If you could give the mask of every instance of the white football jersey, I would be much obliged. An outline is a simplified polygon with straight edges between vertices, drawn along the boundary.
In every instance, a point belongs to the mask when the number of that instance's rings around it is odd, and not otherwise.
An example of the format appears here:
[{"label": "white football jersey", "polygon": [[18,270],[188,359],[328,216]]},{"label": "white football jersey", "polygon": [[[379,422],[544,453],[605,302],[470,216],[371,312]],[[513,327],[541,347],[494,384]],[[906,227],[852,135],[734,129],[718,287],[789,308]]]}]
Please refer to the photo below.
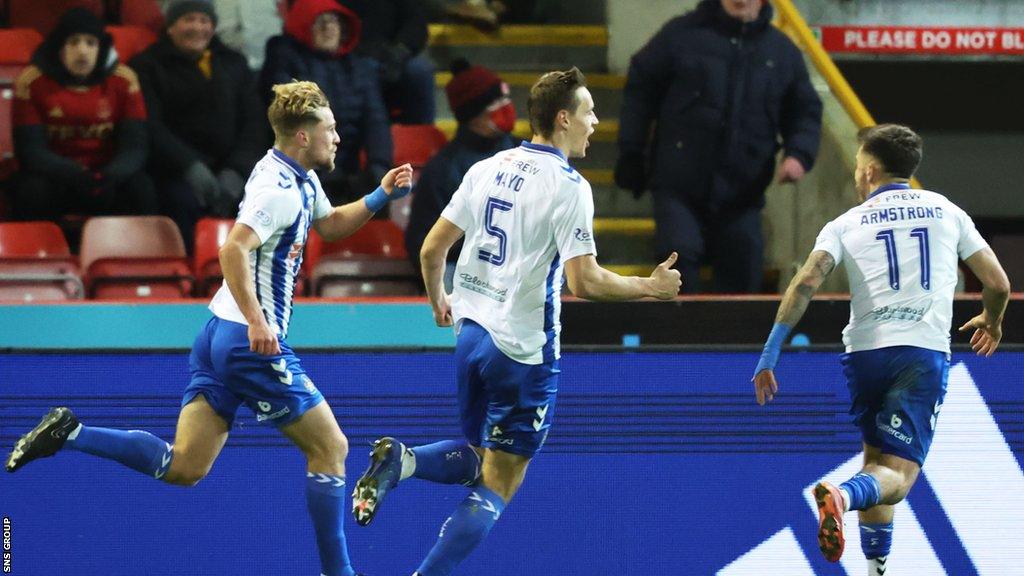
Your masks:
[{"label": "white football jersey", "polygon": [[817,238],[814,250],[823,250],[831,254],[837,264],[845,262],[851,290],[851,310],[849,323],[842,333],[847,352],[859,351],[904,345],[949,352],[953,297],[957,281],[958,259],[965,259],[987,246],[968,214],[940,194],[911,188],[903,183],[880,187],[862,203],[826,225]]},{"label": "white football jersey", "polygon": [[524,142],[519,147],[501,152],[476,164],[469,170],[441,216],[465,231],[465,240],[457,264],[453,286],[452,309],[457,328],[463,319],[471,319],[486,328],[500,350],[514,360],[528,365],[550,362],[559,357],[560,301],[564,262],[578,256],[596,253],[592,227],[594,209],[591,187],[556,148]]},{"label": "white football jersey", "polygon": [[[245,224],[254,230],[262,243],[258,249],[250,253],[250,267],[255,280],[256,296],[269,324],[276,334],[286,336],[292,308],[293,291],[303,258],[303,251],[312,222],[331,214],[332,208],[315,173],[304,169],[292,159],[275,149],[271,149],[256,165],[247,182],[236,222]],[[210,310],[219,318],[243,324],[248,324],[224,281],[209,305]]]}]

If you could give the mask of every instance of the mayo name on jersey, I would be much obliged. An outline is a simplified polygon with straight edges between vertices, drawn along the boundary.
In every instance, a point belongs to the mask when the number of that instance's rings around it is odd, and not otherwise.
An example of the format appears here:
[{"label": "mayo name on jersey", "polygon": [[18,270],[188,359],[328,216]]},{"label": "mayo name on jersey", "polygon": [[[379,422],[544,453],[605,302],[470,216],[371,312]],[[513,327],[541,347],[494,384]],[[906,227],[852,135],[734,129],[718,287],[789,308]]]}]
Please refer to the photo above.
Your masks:
[{"label": "mayo name on jersey", "polygon": [[952,302],[958,279],[958,259],[965,259],[987,246],[970,218],[965,212],[940,194],[911,188],[904,184],[891,184],[877,189],[862,203],[826,225],[819,234],[814,249],[827,251],[838,263],[845,263],[851,291],[851,319],[842,335],[848,352],[903,345],[948,352],[952,314]]},{"label": "mayo name on jersey", "polygon": [[465,240],[456,267],[452,298],[453,317],[457,323],[466,318],[476,321],[489,332],[498,348],[513,360],[527,364],[551,362],[559,357],[560,299],[564,261],[596,252],[593,231],[594,206],[590,184],[569,165],[559,149],[548,146],[523,142],[519,147],[501,152],[473,165],[441,215],[465,232]]},{"label": "mayo name on jersey", "polygon": [[[236,222],[247,225],[257,234],[261,243],[258,249],[250,253],[250,268],[254,278],[257,299],[271,328],[282,337],[286,335],[292,309],[293,293],[311,223],[330,214],[332,208],[315,173],[304,169],[296,162],[278,150],[272,149],[256,165],[247,182]],[[209,308],[217,317],[244,324],[248,323],[224,282],[212,300]]]}]

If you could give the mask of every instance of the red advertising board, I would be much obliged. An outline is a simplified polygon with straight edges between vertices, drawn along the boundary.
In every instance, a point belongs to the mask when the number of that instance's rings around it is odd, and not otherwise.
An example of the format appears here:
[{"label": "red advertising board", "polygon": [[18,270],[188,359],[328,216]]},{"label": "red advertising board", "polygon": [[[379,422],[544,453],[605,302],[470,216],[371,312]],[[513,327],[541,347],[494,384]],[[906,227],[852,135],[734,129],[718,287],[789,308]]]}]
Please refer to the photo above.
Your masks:
[{"label": "red advertising board", "polygon": [[916,54],[985,55],[1024,55],[1024,28],[942,27],[853,26],[822,26],[817,29],[824,49],[831,53]]}]

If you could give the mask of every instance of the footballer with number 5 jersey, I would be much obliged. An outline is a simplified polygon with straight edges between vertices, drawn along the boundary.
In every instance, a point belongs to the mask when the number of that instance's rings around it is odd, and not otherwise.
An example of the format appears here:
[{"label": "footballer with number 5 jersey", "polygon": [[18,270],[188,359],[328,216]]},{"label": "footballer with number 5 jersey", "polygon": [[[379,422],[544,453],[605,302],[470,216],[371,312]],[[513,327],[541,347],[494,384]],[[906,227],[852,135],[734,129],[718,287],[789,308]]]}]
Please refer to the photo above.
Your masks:
[{"label": "footballer with number 5 jersey", "polygon": [[[447,519],[437,542],[415,572],[419,576],[447,576],[481,543],[520,486],[531,458],[541,449],[554,416],[559,377],[559,317],[563,272],[574,295],[593,300],[625,300],[646,297],[674,299],[680,287],[680,273],[673,269],[674,253],[647,278],[619,276],[597,265],[593,231],[593,202],[590,185],[568,162],[568,157],[583,157],[598,119],[583,75],[576,69],[544,74],[531,89],[528,106],[533,140],[473,165],[427,237],[421,251],[423,278],[438,326],[455,326],[457,341],[455,356],[462,438],[407,448],[395,438],[381,438],[374,444],[369,468],[356,484],[352,508],[358,524],[371,522],[386,493],[407,477],[470,487],[467,495]],[[466,238],[456,266],[452,295],[445,294],[442,279],[447,252],[462,236]]]}]

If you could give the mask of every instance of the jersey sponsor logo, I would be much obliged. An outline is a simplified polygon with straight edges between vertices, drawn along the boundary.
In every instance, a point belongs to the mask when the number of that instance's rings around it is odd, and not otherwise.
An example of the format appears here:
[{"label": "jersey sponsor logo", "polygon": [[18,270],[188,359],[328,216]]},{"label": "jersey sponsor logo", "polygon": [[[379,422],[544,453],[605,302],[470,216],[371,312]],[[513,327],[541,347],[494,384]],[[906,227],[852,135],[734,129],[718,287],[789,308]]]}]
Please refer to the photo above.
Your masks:
[{"label": "jersey sponsor logo", "polygon": [[55,106],[48,111],[48,116],[51,118],[64,118],[64,112],[60,106]]},{"label": "jersey sponsor logo", "polygon": [[254,214],[255,217],[260,224],[264,226],[270,226],[272,221],[270,216],[265,211],[261,210],[257,210]]},{"label": "jersey sponsor logo", "polygon": [[474,275],[467,273],[461,273],[459,286],[481,294],[499,302],[505,302],[508,292],[508,288],[499,288],[494,286]]},{"label": "jersey sponsor logo", "polygon": [[[970,573],[999,575],[1019,573],[1019,558],[1006,550],[1005,540],[992,537],[991,526],[999,526],[1002,534],[1015,534],[1024,529],[1024,500],[1017,498],[988,498],[993,477],[999,479],[1000,491],[1014,495],[1024,490],[1024,474],[993,415],[965,366],[961,363],[950,370],[949,389],[943,409],[946,425],[938,430],[922,474],[934,492],[912,491],[909,497],[895,506],[895,531],[890,556],[897,558],[903,574],[951,574],[944,565],[955,546],[937,539],[946,535],[929,533],[945,524],[932,521],[922,523],[915,508],[944,514],[967,557],[956,561],[969,563],[973,569]],[[819,482],[826,481],[837,485],[859,472],[864,464],[859,454],[844,462],[827,474],[808,483],[801,493],[807,506],[792,518],[782,518],[770,536],[717,571],[718,576],[745,576],[751,574],[777,574],[779,566],[787,566],[786,574],[814,575],[818,573],[807,558],[818,553],[816,535],[817,508],[810,489]],[[846,514],[846,551],[837,566],[821,574],[863,574],[864,564],[856,515]],[[971,461],[971,468],[985,473],[964,474],[965,457]],[[974,450],[974,446],[986,446],[982,454]]]}]

